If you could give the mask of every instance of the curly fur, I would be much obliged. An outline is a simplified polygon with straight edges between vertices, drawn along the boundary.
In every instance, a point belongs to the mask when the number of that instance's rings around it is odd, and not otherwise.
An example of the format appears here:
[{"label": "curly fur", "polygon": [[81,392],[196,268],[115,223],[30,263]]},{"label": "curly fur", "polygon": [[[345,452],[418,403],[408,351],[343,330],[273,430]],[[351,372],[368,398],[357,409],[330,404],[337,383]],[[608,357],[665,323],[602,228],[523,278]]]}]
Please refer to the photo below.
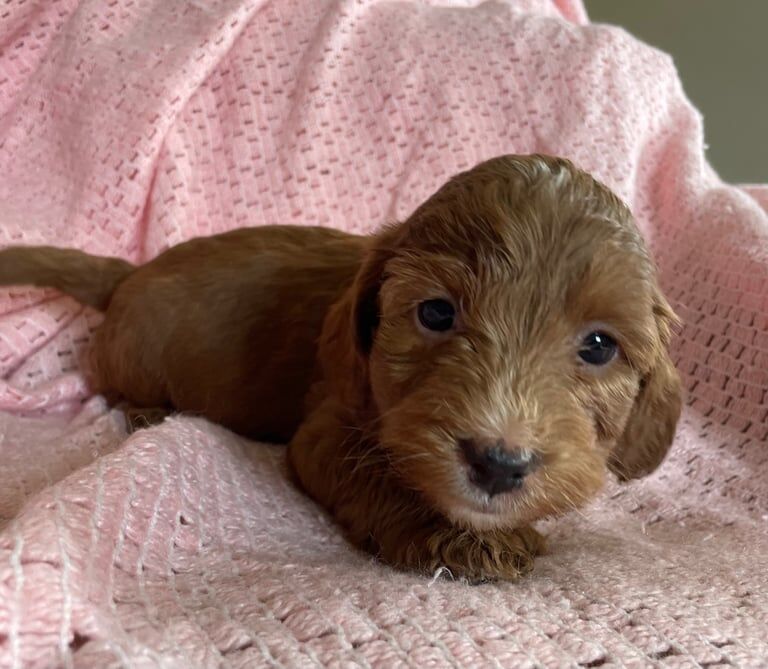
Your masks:
[{"label": "curly fur", "polygon": [[[529,570],[544,543],[530,523],[580,506],[599,490],[609,469],[625,480],[653,472],[670,447],[681,406],[680,382],[667,351],[676,319],[658,287],[655,269],[628,209],[604,186],[563,159],[535,156],[499,156],[453,178],[409,217],[369,238],[324,229],[278,226],[242,230],[180,244],[141,268],[54,249],[13,249],[0,252],[0,281],[54,285],[107,311],[93,348],[97,389],[114,393],[134,405],[196,412],[255,438],[289,441],[289,461],[301,486],[335,516],[353,542],[396,566],[432,573],[438,566],[470,579],[515,578]],[[504,441],[536,456],[541,464],[518,490],[490,497],[471,483],[457,441],[467,436]],[[458,328],[438,337],[419,329],[414,311],[422,300],[446,297],[458,306]],[[577,353],[582,336],[599,325],[619,342],[622,355],[603,368],[581,365]],[[56,280],[57,253],[67,255]]]}]

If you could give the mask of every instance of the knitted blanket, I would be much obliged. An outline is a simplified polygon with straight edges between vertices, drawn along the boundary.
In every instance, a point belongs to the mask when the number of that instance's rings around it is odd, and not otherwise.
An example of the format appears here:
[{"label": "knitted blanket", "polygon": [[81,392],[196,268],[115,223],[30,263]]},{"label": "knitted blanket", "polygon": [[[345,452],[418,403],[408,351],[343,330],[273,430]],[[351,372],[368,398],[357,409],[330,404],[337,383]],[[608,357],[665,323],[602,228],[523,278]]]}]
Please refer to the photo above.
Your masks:
[{"label": "knitted blanket", "polygon": [[431,580],[394,571],[350,547],[326,514],[287,482],[282,448],[251,443],[200,419],[177,418],[127,437],[120,416],[87,393],[81,359],[99,315],[51,291],[14,288],[0,293],[0,667],[517,667],[766,666],[768,658],[768,188],[726,186],[706,162],[701,118],[686,99],[671,59],[619,30],[590,24],[579,0],[408,0],[8,0],[0,5],[0,245],[50,243],[142,261],[189,237],[268,223],[320,224],[364,232],[407,214],[451,174],[499,153],[535,151],[565,155],[610,185],[630,204],[659,262],[664,288],[685,323],[674,352],[688,389],[687,405],[670,458],[651,478],[624,486],[613,484],[583,512],[543,523],[552,550],[522,582],[470,586],[442,574]]}]

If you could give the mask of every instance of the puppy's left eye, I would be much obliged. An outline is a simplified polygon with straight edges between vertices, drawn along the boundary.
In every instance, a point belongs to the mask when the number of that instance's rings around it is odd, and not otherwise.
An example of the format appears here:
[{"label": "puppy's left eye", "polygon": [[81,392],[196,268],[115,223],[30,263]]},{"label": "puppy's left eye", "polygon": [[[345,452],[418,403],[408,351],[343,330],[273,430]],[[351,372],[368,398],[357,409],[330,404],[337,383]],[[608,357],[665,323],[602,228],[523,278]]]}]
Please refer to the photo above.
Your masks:
[{"label": "puppy's left eye", "polygon": [[619,348],[617,342],[610,336],[603,332],[590,332],[583,340],[578,355],[585,362],[589,364],[598,366],[607,364],[616,357]]},{"label": "puppy's left eye", "polygon": [[445,332],[453,328],[456,314],[454,306],[448,301],[444,299],[432,299],[421,302],[418,306],[417,311],[419,322],[425,329],[436,332]]}]

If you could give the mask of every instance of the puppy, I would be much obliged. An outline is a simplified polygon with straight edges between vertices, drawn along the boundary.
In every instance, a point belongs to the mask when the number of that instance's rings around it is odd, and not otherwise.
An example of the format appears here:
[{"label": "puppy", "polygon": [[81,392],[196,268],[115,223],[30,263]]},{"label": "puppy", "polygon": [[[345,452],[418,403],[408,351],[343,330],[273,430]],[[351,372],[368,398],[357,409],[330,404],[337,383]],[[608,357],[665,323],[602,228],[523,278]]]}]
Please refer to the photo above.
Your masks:
[{"label": "puppy", "polygon": [[467,580],[514,579],[528,570],[544,543],[530,523],[580,506],[600,489],[608,469],[625,481],[656,469],[670,446],[681,407],[681,384],[667,351],[676,318],[658,286],[655,269],[628,209],[604,186],[563,159],[534,155],[497,157],[453,178],[404,221],[367,238],[321,228],[281,226],[244,229],[180,244],[139,268],[120,260],[49,248],[12,248],[0,252],[0,282],[53,286],[106,313],[92,346],[97,391],[115,394],[136,406],[192,411],[256,439],[289,442],[288,459],[302,488],[334,515],[354,543],[393,565],[430,574],[440,566]]}]

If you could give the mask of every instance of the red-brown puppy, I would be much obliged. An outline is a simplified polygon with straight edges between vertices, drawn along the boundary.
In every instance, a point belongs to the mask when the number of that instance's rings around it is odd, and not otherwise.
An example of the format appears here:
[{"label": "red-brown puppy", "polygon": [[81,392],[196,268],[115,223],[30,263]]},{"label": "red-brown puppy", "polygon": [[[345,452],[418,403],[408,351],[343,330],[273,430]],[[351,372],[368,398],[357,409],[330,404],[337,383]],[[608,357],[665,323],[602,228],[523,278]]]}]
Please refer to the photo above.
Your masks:
[{"label": "red-brown puppy", "polygon": [[107,313],[93,346],[98,391],[115,393],[136,406],[173,408],[197,413],[255,438],[289,442],[289,459],[304,489],[332,512],[354,542],[395,565],[430,572],[441,566],[469,579],[514,578],[529,569],[542,540],[529,523],[580,505],[600,488],[608,467],[624,479],[648,474],[661,462],[672,440],[681,405],[679,379],[667,352],[675,317],[659,289],[654,267],[628,209],[604,186],[563,159],[537,156],[499,156],[453,178],[406,220],[367,238],[326,229],[280,226],[245,229],[180,244],[143,266],[53,248],[13,248],[0,252],[0,282],[53,286]]}]

